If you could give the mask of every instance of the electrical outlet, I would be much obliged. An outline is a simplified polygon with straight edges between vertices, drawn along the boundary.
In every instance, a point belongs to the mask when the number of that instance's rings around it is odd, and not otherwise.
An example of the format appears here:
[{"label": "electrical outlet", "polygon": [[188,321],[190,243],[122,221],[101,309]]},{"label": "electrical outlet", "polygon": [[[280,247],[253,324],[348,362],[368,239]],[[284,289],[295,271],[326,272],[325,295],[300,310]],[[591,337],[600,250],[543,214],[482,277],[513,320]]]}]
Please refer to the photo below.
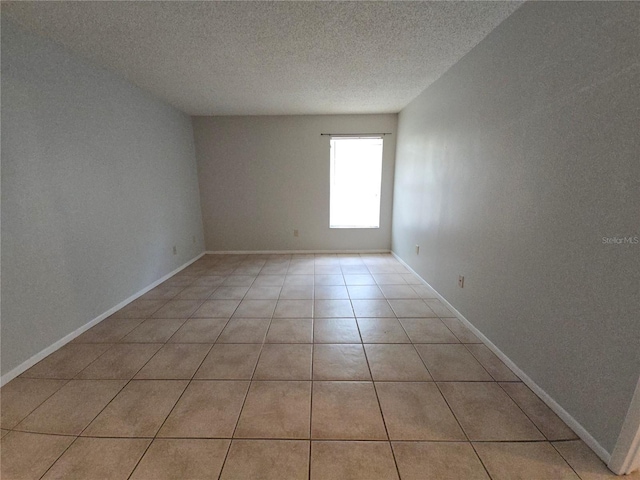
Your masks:
[{"label": "electrical outlet", "polygon": [[173,246],[173,255],[176,255],[177,253],[177,247],[175,246]]},{"label": "electrical outlet", "polygon": [[415,245],[415,252],[417,256],[419,253],[420,247],[419,245]]},{"label": "electrical outlet", "polygon": [[465,287],[464,286],[464,276],[460,275],[458,279],[458,286],[461,288]]},{"label": "electrical outlet", "polygon": [[293,236],[295,237],[299,237],[299,231],[298,229],[294,229],[293,232]]}]

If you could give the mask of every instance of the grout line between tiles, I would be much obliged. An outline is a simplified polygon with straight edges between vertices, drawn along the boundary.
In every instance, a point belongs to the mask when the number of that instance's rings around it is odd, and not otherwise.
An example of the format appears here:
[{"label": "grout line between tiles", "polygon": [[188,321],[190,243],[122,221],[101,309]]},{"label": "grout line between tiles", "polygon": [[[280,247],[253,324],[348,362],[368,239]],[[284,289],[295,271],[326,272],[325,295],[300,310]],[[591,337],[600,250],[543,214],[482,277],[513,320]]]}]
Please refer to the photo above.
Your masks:
[{"label": "grout line between tiles", "polygon": [[529,420],[535,427],[539,431],[546,441],[550,442],[553,440],[550,440],[537,424],[531,417],[509,393],[502,387],[501,382],[495,381],[498,386],[507,396]]},{"label": "grout line between tiles", "polygon": [[[89,342],[92,343],[111,343],[112,345],[81,370],[73,379],[77,379],[77,375],[93,364],[116,345],[123,344],[141,344],[158,343],[162,344],[159,350],[154,353],[123,386],[96,416],[89,423],[79,435],[47,434],[71,437],[75,437],[71,443],[51,464],[43,476],[48,472],[65,453],[82,435],[82,434],[95,420],[134,379],[135,376],[153,360],[166,345],[168,345],[171,339],[184,325],[189,320],[195,318],[193,315],[202,304],[213,296],[216,291],[225,286],[224,282],[230,275],[243,275],[252,276],[253,278],[245,293],[238,303],[233,312],[226,320],[226,322],[212,343],[208,342],[180,342],[170,343],[175,345],[183,344],[187,345],[210,344],[209,348],[189,379],[185,387],[153,437],[101,437],[87,436],[83,438],[150,438],[151,441],[131,471],[130,476],[133,474],[155,439],[158,433],[183,397],[186,391],[193,382],[208,381],[237,381],[237,379],[195,379],[196,375],[211,352],[212,348],[218,343],[220,336],[231,320],[244,300],[246,300],[250,290],[254,287],[257,279],[261,275],[282,275],[286,278],[287,275],[313,275],[314,282],[311,286],[312,291],[311,298],[311,326],[312,330],[311,349],[311,392],[309,416],[309,477],[311,473],[312,448],[311,445],[313,441],[312,434],[313,411],[314,369],[314,356],[316,343],[315,332],[315,303],[316,299],[315,288],[322,285],[315,285],[316,275],[334,275],[330,273],[324,274],[316,273],[319,265],[336,265],[339,267],[343,281],[346,279],[343,267],[353,265],[363,265],[376,282],[375,287],[382,291],[382,287],[387,284],[379,284],[373,275],[403,274],[399,271],[387,272],[385,268],[375,268],[376,265],[387,265],[386,259],[368,258],[362,255],[358,255],[360,263],[340,263],[341,257],[337,256],[337,263],[312,264],[310,269],[311,273],[304,272],[307,267],[301,267],[301,273],[290,273],[290,270],[297,268],[300,265],[306,265],[306,257],[301,258],[302,263],[299,264],[295,263],[296,257],[288,256],[282,257],[287,259],[285,264],[286,268],[275,268],[276,273],[268,270],[269,265],[282,265],[282,262],[278,263],[277,262],[269,263],[270,259],[279,261],[281,256],[275,255],[266,256],[258,261],[251,260],[249,255],[238,255],[231,258],[232,261],[220,261],[223,259],[218,259],[203,266],[196,270],[184,272],[195,278],[192,282],[181,287],[180,291],[170,298],[160,299],[165,301],[155,311],[144,317],[143,322],[147,320],[153,319],[153,315],[163,308],[172,300],[183,300],[176,298],[184,291],[198,281],[197,278],[203,278],[209,276],[224,276],[225,278],[220,285],[215,286],[209,295],[204,299],[193,299],[199,301],[198,307],[185,320],[179,329],[174,332],[165,342],[121,342],[126,335],[114,342]],[[266,338],[271,328],[278,302],[281,298],[284,282],[280,287],[280,291],[276,300],[276,305],[269,319],[269,324],[260,344],[260,350],[249,380],[249,384],[245,393],[241,407],[231,437],[197,437],[200,438],[206,438],[225,439],[229,441],[220,469],[220,477],[226,463],[236,431],[252,385],[256,379],[254,378],[263,352],[265,344],[267,344]],[[356,318],[375,318],[373,317],[356,317],[353,300],[360,300],[353,298],[345,281],[344,287],[347,293],[347,298],[350,302],[351,310],[357,326],[360,339],[359,343],[362,347],[376,397],[387,437],[386,442],[390,447],[398,475],[399,476],[398,464],[396,460],[392,442],[390,438],[377,390],[376,383],[373,379],[370,363],[364,346],[367,344],[398,345],[394,342],[371,342],[365,343],[362,338],[360,326]],[[493,441],[489,443],[551,443],[540,429],[520,406],[506,391],[495,377],[491,374],[492,383],[498,383],[502,390],[509,398],[524,414],[542,434],[545,440]],[[428,383],[435,383],[438,390],[465,436],[480,461],[489,476],[489,473],[473,444],[476,443],[483,443],[485,441],[471,442],[440,388],[439,383],[456,382],[458,381],[434,381],[432,375],[432,381]],[[416,347],[419,343],[413,342],[407,335],[414,350],[418,355],[422,363],[431,376],[431,373],[424,360],[417,351]],[[397,315],[389,301],[397,299],[385,296],[382,299],[389,305],[395,317],[387,317],[398,319]],[[272,344],[299,345],[310,344],[307,342],[278,342]],[[23,419],[27,417],[36,409],[45,402],[59,390],[57,390],[45,399],[29,413],[23,417]],[[282,438],[248,438],[242,440],[286,440]],[[466,350],[473,354],[466,343],[460,341],[459,343],[450,343],[457,345],[465,345]],[[242,344],[257,344],[257,342],[236,342],[225,345]],[[459,337],[443,322],[448,331],[450,331],[458,341]],[[345,441],[345,439],[323,439],[323,441]],[[259,380],[263,382],[274,381],[282,382],[290,380],[275,380]],[[62,379],[67,381],[59,388],[62,388],[69,383],[72,379]],[[560,442],[576,441],[576,439],[566,439],[557,441]],[[415,285],[404,282],[403,285],[407,285],[414,290]],[[372,273],[371,266],[375,270],[383,270],[378,273]],[[160,379],[136,379],[136,381],[153,380],[160,380]],[[331,342],[328,344],[347,344],[344,342]],[[406,330],[403,324],[399,322],[402,329],[406,335]],[[405,380],[397,382],[417,382],[414,380]],[[348,382],[352,380],[333,380],[332,381],[339,382],[343,381]],[[166,437],[169,438],[195,438],[193,437]],[[486,371],[486,367],[476,358],[476,359]],[[185,379],[161,379],[162,380],[187,380]],[[426,304],[426,300],[420,296],[421,301]],[[353,275],[364,275],[364,273],[353,273]],[[433,318],[443,319],[439,315]],[[556,447],[553,448],[562,456]],[[397,440],[398,444],[405,440]],[[20,430],[9,429],[9,431],[18,431]],[[445,443],[449,441],[444,440],[439,442]],[[439,341],[434,344],[442,344]],[[512,382],[520,382],[519,379]],[[330,268],[324,271],[331,271]],[[317,261],[317,256],[313,258]],[[251,298],[251,300],[261,300],[255,299]],[[219,343],[222,345],[226,343]]]},{"label": "grout line between tiles", "polygon": [[[371,379],[378,406],[383,424],[387,438],[387,442],[391,451],[394,464],[398,478],[401,478],[397,460],[395,454],[391,441],[386,421],[379,397],[376,385],[374,380],[366,350],[363,345],[363,350],[365,358]],[[360,327],[356,321],[357,328],[362,341],[362,336],[360,331]]]},{"label": "grout line between tiles", "polygon": [[[261,345],[259,353],[255,364],[253,368],[247,389],[245,393],[241,407],[239,411],[238,416],[231,437],[228,448],[220,468],[220,472],[218,476],[219,480],[221,476],[225,465],[228,458],[229,453],[232,446],[234,437],[244,409],[251,387],[253,383],[253,378],[257,369],[262,353],[265,343],[263,340]],[[264,340],[270,327],[273,319],[273,313],[269,325],[265,333]]]}]

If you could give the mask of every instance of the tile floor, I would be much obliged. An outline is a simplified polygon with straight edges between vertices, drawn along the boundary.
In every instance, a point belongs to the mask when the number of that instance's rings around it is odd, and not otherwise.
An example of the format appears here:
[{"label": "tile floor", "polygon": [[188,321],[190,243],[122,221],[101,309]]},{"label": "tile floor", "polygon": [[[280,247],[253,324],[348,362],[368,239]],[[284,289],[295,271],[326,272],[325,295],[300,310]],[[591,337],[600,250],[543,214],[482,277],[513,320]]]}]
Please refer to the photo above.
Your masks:
[{"label": "tile floor", "polygon": [[308,479],[445,479],[541,480],[614,478],[592,452],[510,370],[437,300],[432,291],[389,255],[207,255],[96,326],[1,388],[1,475],[3,479]]}]

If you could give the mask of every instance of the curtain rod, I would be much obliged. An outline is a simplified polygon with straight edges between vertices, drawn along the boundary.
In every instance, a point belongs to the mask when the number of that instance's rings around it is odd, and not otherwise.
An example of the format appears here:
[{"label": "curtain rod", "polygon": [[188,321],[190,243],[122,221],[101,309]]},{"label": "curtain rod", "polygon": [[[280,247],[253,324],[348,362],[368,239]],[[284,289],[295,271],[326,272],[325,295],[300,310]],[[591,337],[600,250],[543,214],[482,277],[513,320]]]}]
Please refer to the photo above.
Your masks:
[{"label": "curtain rod", "polygon": [[349,134],[341,133],[337,134],[329,133],[322,133],[319,135],[323,136],[344,137],[372,137],[390,135],[393,133],[353,133]]}]

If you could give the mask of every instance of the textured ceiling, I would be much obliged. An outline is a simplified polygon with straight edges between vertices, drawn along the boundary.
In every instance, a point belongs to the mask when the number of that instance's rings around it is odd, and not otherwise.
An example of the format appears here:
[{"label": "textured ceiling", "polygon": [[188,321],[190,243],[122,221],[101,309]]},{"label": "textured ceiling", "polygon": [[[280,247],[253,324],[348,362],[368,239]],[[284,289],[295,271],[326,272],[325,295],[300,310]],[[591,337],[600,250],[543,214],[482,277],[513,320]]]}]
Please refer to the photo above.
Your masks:
[{"label": "textured ceiling", "polygon": [[398,112],[471,49],[519,6],[519,2],[356,2],[319,1],[287,2],[206,1],[202,2],[120,1],[3,2],[2,14],[27,29],[52,39],[93,62],[119,73],[133,83],[189,114],[196,115],[229,115],[383,113]]}]

